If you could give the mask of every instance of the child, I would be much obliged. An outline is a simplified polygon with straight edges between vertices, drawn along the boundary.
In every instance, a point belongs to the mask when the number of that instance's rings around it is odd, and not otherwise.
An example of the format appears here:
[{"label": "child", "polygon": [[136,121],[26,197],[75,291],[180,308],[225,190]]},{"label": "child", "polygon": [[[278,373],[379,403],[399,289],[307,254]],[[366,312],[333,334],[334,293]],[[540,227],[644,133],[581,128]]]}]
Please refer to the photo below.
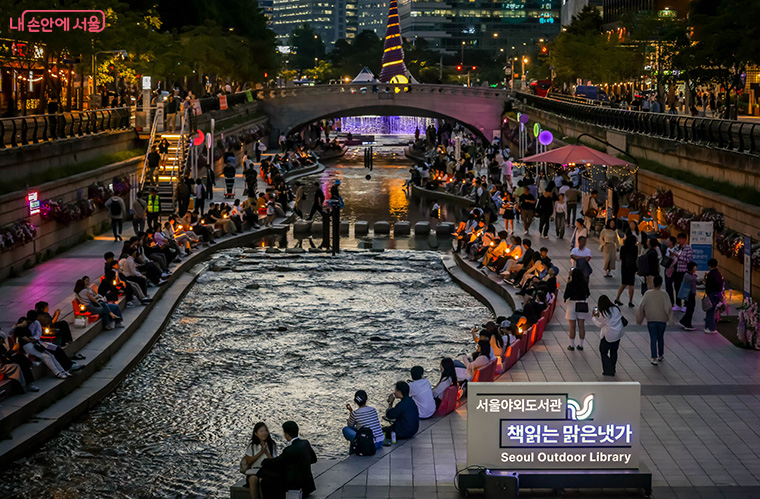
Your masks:
[{"label": "child", "polygon": [[431,208],[430,219],[431,227],[435,227],[440,219],[440,207],[437,201],[438,200],[434,200],[432,210]]},{"label": "child", "polygon": [[269,200],[266,204],[266,226],[272,226],[275,218],[275,204],[274,200]]}]

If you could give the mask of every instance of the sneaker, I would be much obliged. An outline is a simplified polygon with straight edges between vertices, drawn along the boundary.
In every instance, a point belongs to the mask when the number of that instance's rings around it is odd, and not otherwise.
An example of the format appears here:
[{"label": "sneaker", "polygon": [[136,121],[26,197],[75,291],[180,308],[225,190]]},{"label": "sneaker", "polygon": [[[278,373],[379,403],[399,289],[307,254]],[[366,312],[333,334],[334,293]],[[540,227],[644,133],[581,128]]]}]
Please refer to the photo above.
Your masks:
[{"label": "sneaker", "polygon": [[704,333],[708,333],[707,334],[711,333],[711,330],[707,328],[705,328],[704,331]]},{"label": "sneaker", "polygon": [[141,301],[142,304],[147,304],[152,302],[154,300],[151,298],[147,297],[142,300]]},{"label": "sneaker", "polygon": [[579,345],[576,348],[578,349],[576,350],[583,351],[584,348],[583,345]]},{"label": "sneaker", "polygon": [[86,359],[86,357],[80,354],[76,354],[70,357],[72,358],[70,359],[75,360],[82,360]]},{"label": "sneaker", "polygon": [[676,305],[672,307],[672,311],[681,311],[681,307]]},{"label": "sneaker", "polygon": [[650,363],[653,365],[658,365],[658,359],[656,358],[654,358],[650,360]]},{"label": "sneaker", "polygon": [[696,330],[696,328],[691,326],[687,326],[681,325],[681,328],[686,331],[692,331]]},{"label": "sneaker", "polygon": [[572,345],[570,345],[566,348],[570,351],[574,351],[575,349],[576,348]]},{"label": "sneaker", "polygon": [[171,273],[165,272],[166,273],[162,273],[161,276],[162,279],[166,279],[172,275]]},{"label": "sneaker", "polygon": [[131,308],[135,307],[135,302],[133,301],[131,301],[126,303],[126,308]]},{"label": "sneaker", "polygon": [[687,308],[685,306],[681,306],[680,309],[681,312],[686,312]]},{"label": "sneaker", "polygon": [[32,392],[39,392],[40,390],[40,388],[35,384],[29,384],[27,387],[28,390]]},{"label": "sneaker", "polygon": [[658,357],[658,361],[660,362],[664,361],[664,355]]},{"label": "sneaker", "polygon": [[628,305],[630,308],[634,308],[636,306],[631,302],[630,301]]},{"label": "sneaker", "polygon": [[59,372],[61,373],[57,373],[55,376],[60,379],[65,379],[69,377],[66,372]]},{"label": "sneaker", "polygon": [[614,302],[614,304],[619,306],[623,306],[623,303],[620,301],[616,299]]},{"label": "sneaker", "polygon": [[392,445],[392,443],[391,439],[386,438],[383,442],[383,446],[387,447]]},{"label": "sneaker", "polygon": [[70,369],[70,371],[75,372],[82,370],[85,366],[77,364],[78,363],[73,363]]},{"label": "sneaker", "polygon": [[718,334],[720,333],[716,330],[711,330],[713,331],[706,331],[706,334]]},{"label": "sneaker", "polygon": [[117,328],[121,328],[125,327],[122,320],[118,320],[120,321],[116,321],[115,326]]}]

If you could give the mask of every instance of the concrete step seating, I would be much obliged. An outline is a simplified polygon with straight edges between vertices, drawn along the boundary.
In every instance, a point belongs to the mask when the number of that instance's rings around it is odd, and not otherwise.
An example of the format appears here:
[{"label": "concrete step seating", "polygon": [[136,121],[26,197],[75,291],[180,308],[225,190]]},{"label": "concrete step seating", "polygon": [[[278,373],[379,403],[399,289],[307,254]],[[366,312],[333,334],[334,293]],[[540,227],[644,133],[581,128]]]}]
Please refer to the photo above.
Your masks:
[{"label": "concrete step seating", "polygon": [[[370,227],[372,230],[372,236],[405,237],[412,235],[412,227],[411,222],[405,221],[400,221],[393,223],[386,221],[379,221],[372,224],[366,221],[359,221],[354,222],[354,236],[358,238],[370,236]],[[321,235],[323,230],[323,221],[299,220],[294,225],[294,233],[296,236]],[[454,224],[447,222],[439,222],[435,229],[435,234],[439,237],[445,238],[451,236],[454,230]],[[414,235],[417,237],[425,237],[431,234],[431,227],[429,222],[423,221],[414,223]],[[341,221],[341,235],[348,236],[350,232],[348,221]]]}]

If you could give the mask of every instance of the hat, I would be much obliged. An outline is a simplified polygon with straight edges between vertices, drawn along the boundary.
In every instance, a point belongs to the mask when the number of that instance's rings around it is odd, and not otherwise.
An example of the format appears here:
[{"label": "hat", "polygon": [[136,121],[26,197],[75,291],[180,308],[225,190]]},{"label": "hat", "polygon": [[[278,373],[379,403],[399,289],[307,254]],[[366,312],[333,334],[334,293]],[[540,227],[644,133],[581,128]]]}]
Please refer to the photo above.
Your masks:
[{"label": "hat", "polygon": [[511,321],[507,319],[501,322],[500,327],[504,329],[508,329],[511,328]]},{"label": "hat", "polygon": [[342,184],[341,180],[335,180],[334,185],[340,185]]},{"label": "hat", "polygon": [[359,390],[355,392],[355,394],[354,399],[356,403],[360,405],[364,405],[367,401],[368,397],[366,391],[362,390]]}]

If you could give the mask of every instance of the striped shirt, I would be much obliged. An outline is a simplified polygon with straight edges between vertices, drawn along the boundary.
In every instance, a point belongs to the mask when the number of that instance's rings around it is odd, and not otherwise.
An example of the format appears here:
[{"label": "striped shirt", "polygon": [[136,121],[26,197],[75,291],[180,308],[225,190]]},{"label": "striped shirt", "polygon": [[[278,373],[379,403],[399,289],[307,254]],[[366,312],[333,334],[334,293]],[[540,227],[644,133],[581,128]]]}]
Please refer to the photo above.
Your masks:
[{"label": "striped shirt", "polygon": [[368,406],[364,406],[353,411],[349,416],[347,424],[348,426],[357,428],[368,427],[372,430],[375,443],[381,442],[385,439],[380,424],[378,414],[375,408]]},{"label": "striped shirt", "polygon": [[679,272],[687,272],[688,269],[687,266],[690,261],[692,261],[693,255],[693,251],[690,245],[687,244],[682,247],[678,254],[678,257],[676,271]]}]

